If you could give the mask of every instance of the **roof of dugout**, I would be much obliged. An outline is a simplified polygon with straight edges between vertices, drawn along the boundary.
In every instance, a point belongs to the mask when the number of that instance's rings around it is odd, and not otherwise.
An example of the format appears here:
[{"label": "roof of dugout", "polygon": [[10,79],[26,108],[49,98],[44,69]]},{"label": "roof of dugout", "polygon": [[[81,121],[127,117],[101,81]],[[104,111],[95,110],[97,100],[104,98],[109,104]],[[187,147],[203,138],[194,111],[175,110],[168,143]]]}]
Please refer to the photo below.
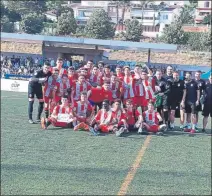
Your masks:
[{"label": "roof of dugout", "polygon": [[100,49],[104,49],[125,50],[131,50],[144,51],[148,51],[149,49],[154,52],[158,52],[175,53],[177,50],[177,45],[169,44],[156,43],[136,42],[109,40],[91,39],[85,38],[65,37],[59,36],[54,36],[36,35],[26,34],[6,33],[2,33],[1,31],[1,39],[2,41],[7,40],[13,40],[13,41],[17,40],[34,41],[50,43],[57,44],[70,44],[75,45],[73,44],[80,45],[89,46],[89,45],[93,46],[97,46]]}]

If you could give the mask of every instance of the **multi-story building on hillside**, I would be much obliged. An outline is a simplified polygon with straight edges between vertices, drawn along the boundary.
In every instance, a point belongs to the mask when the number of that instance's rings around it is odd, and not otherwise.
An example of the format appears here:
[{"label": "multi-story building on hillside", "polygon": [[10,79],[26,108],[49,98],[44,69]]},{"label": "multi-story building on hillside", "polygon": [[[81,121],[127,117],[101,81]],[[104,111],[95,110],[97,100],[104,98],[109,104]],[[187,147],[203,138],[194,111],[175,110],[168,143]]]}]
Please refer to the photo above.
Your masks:
[{"label": "multi-story building on hillside", "polygon": [[196,9],[195,18],[195,23],[197,23],[197,24],[202,22],[205,16],[209,15],[210,13],[211,15],[211,1],[198,1],[198,5]]}]

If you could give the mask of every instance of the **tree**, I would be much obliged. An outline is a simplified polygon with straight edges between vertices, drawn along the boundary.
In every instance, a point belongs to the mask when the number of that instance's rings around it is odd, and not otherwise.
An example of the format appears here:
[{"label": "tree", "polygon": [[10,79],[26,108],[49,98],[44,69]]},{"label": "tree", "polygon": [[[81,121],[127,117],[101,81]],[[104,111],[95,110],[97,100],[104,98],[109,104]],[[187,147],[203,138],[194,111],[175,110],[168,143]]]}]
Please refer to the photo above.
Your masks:
[{"label": "tree", "polygon": [[182,28],[184,24],[193,23],[194,21],[194,17],[192,12],[190,11],[193,11],[193,7],[185,5],[181,10],[179,15],[175,18],[174,22],[164,29],[163,35],[160,37],[160,41],[162,41],[171,44],[187,44],[188,38]]},{"label": "tree", "polygon": [[194,16],[195,6],[184,5],[184,7],[182,7],[179,15],[176,19],[177,21],[182,23],[183,24],[193,24],[194,22],[194,18],[195,18]]},{"label": "tree", "polygon": [[211,32],[194,32],[196,33],[192,32],[188,32],[187,35],[188,33],[188,45],[191,50],[196,51],[206,51],[210,52],[211,50]]},{"label": "tree", "polygon": [[35,13],[31,13],[31,14],[26,15],[23,17],[20,25],[22,30],[26,33],[30,34],[34,34],[39,33],[43,30],[44,26],[43,21],[44,23],[44,17],[36,14]]},{"label": "tree", "polygon": [[210,13],[209,15],[205,16],[202,22],[204,24],[208,24],[209,25],[210,24],[211,26],[212,22],[212,18]]},{"label": "tree", "polygon": [[142,25],[138,22],[140,21],[136,20],[132,19],[134,20],[126,20],[125,22],[126,28],[126,32],[125,37],[126,35],[126,40],[129,41],[139,42],[142,36]]},{"label": "tree", "polygon": [[8,17],[4,16],[1,18],[1,32],[5,32],[10,33],[14,32],[14,24],[13,23],[9,21]]},{"label": "tree", "polygon": [[75,34],[76,32],[77,26],[76,21],[74,17],[73,13],[69,12],[67,13],[63,13],[60,17],[59,15],[57,26],[57,33],[60,35],[70,35],[71,33]]},{"label": "tree", "polygon": [[116,18],[116,24],[118,25],[120,23],[119,16],[119,8],[123,9],[122,10],[121,17],[121,22],[122,26],[125,20],[124,15],[125,17],[125,14],[126,8],[131,6],[130,0],[125,0],[119,1],[113,0],[110,2],[111,4],[116,6],[116,15],[117,13]]},{"label": "tree", "polygon": [[186,37],[184,31],[183,31],[181,22],[177,21],[176,21],[164,29],[163,34],[160,38],[160,41],[162,41],[166,43],[173,44],[184,44],[188,41],[186,41]]},{"label": "tree", "polygon": [[5,2],[5,6],[11,11],[15,11],[22,16],[27,15],[30,13],[42,14],[47,10],[46,3],[45,1],[41,0],[29,0],[25,1],[7,1]]},{"label": "tree", "polygon": [[113,24],[112,24],[108,15],[103,9],[98,9],[100,10],[95,10],[90,17],[88,21],[86,26],[85,31],[88,37],[90,37],[98,39],[106,39],[113,38],[113,37],[115,33],[115,29]]}]

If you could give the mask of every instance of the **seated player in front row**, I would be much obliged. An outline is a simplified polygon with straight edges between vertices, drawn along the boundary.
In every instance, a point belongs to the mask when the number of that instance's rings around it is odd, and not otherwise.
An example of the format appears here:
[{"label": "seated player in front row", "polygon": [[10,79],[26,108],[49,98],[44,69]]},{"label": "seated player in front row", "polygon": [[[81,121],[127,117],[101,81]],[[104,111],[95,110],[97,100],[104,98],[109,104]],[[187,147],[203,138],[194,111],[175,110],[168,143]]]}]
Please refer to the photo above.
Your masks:
[{"label": "seated player in front row", "polygon": [[102,109],[100,109],[97,113],[95,117],[91,123],[95,131],[100,131],[106,133],[117,131],[118,123],[117,119],[114,117],[116,117],[114,112],[110,109],[109,100],[104,100],[102,104]]},{"label": "seated player in front row", "polygon": [[76,119],[73,115],[73,114],[72,110],[69,104],[68,97],[67,95],[63,95],[61,99],[61,104],[54,107],[53,112],[48,118],[42,118],[41,121],[41,126],[43,129],[47,129],[48,126],[52,124],[53,126],[57,127],[72,128],[73,126],[72,122],[75,122],[76,120]]},{"label": "seated player in front row", "polygon": [[142,133],[142,125],[143,119],[141,114],[138,110],[133,107],[133,101],[130,99],[129,99],[127,100],[126,101],[125,115],[126,123],[127,127],[130,132],[133,131],[138,131],[138,133]]},{"label": "seated player in front row", "polygon": [[148,132],[153,132],[159,135],[163,135],[164,130],[165,132],[166,126],[167,125],[163,124],[163,120],[159,113],[154,110],[154,107],[153,102],[149,101],[148,106],[148,107],[147,111],[143,112],[143,121],[144,119],[143,125],[144,129]]}]

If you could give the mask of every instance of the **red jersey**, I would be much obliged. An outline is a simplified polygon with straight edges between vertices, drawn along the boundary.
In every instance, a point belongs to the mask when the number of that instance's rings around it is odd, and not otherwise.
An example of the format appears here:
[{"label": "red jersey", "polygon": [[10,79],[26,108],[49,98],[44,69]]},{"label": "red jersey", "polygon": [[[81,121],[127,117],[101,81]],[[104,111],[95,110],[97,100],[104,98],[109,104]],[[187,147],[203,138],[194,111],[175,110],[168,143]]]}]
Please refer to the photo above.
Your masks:
[{"label": "red jersey", "polygon": [[130,76],[124,76],[123,79],[123,89],[124,93],[123,91],[124,97],[124,99],[128,99],[132,97],[134,97],[134,95],[132,87],[132,77]]},{"label": "red jersey", "polygon": [[90,100],[96,103],[102,102],[104,99],[109,99],[107,100],[111,101],[113,100],[112,95],[112,91],[110,90],[106,91],[103,87],[101,88],[92,88],[91,91],[91,96],[89,97],[89,101]]},{"label": "red jersey", "polygon": [[117,73],[117,76],[119,80],[119,81],[123,81],[124,75],[123,73],[119,73],[118,75]]},{"label": "red jersey", "polygon": [[122,110],[115,111],[113,110],[115,117],[118,121],[118,123],[123,119],[125,119],[125,115]]},{"label": "red jersey", "polygon": [[95,117],[95,120],[99,122],[99,124],[108,124],[112,123],[115,118],[115,114],[112,110],[106,111],[104,110],[106,109],[102,109],[98,111]]},{"label": "red jersey", "polygon": [[55,101],[56,102],[60,101],[62,96],[67,93],[69,93],[67,91],[69,87],[66,82],[65,84],[63,83],[61,82],[63,81],[58,81],[60,82],[56,82],[56,84],[54,88],[54,91],[56,91],[55,98],[54,102]]},{"label": "red jersey", "polygon": [[110,81],[111,75],[111,73],[105,73],[105,71],[102,75],[102,80],[104,81],[108,81],[106,80]]},{"label": "red jersey", "polygon": [[145,99],[149,100],[150,99],[154,99],[155,97],[154,93],[155,91],[155,79],[150,77],[146,80],[141,81],[143,82],[144,89]]},{"label": "red jersey", "polygon": [[74,86],[73,85],[77,80],[78,77],[77,74],[73,74],[75,75],[68,75],[68,79],[69,79],[70,86]]},{"label": "red jersey", "polygon": [[61,114],[70,114],[72,111],[71,107],[67,106],[65,106],[59,105],[55,107],[54,110],[56,113],[56,115]]},{"label": "red jersey", "polygon": [[56,86],[57,80],[54,80],[52,76],[51,75],[48,79],[47,83],[45,83],[44,92],[44,96],[50,98],[52,98],[53,95],[52,94],[53,91],[55,86]]},{"label": "red jersey", "polygon": [[140,77],[139,79],[133,78],[132,82],[132,86],[133,94],[132,92],[131,97],[135,97],[133,96],[137,97],[141,97],[144,96],[144,90],[143,83]]},{"label": "red jersey", "polygon": [[112,98],[115,99],[120,98],[121,93],[122,89],[122,83],[118,81],[114,82],[116,83],[110,83],[110,89],[112,92]]},{"label": "red jersey", "polygon": [[80,93],[82,92],[86,92],[90,90],[91,88],[90,84],[86,82],[82,83],[84,84],[79,84],[78,80],[77,83],[76,81],[73,85],[74,95],[73,97],[75,101],[79,101],[80,99]]},{"label": "red jersey", "polygon": [[159,124],[158,117],[157,119],[158,112],[155,111],[151,112],[150,113],[147,109],[147,111],[143,112],[143,118],[145,122],[149,125],[158,125]]},{"label": "red jersey", "polygon": [[125,118],[126,120],[128,125],[134,125],[136,123],[136,119],[140,116],[140,114],[138,110],[128,111],[126,109]]},{"label": "red jersey", "polygon": [[99,84],[97,85],[101,86],[103,82],[102,78],[100,74],[96,74],[98,75],[91,74],[89,80],[89,81],[91,84],[94,83]]},{"label": "red jersey", "polygon": [[75,111],[77,116],[79,116],[88,117],[86,116],[87,112],[88,111],[92,111],[93,109],[90,103],[82,103],[81,101],[77,101],[74,105],[74,111]]}]

